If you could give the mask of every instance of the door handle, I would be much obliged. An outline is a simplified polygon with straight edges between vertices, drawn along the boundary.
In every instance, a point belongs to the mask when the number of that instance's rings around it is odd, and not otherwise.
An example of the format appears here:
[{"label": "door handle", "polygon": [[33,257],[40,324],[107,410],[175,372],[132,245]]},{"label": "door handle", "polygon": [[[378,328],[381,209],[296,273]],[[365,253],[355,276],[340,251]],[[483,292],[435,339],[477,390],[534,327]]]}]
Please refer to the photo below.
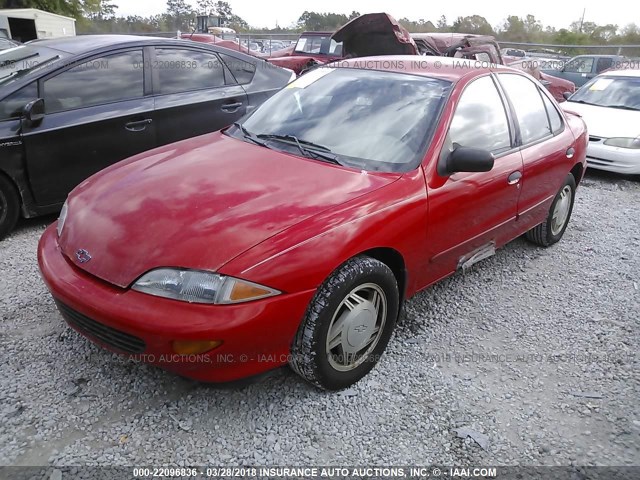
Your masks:
[{"label": "door handle", "polygon": [[152,123],[152,119],[143,119],[145,120],[133,121],[129,122],[125,124],[125,129],[135,132],[140,131],[146,130],[146,126]]},{"label": "door handle", "polygon": [[522,172],[520,171],[513,171],[508,177],[507,181],[509,185],[517,184],[522,176]]},{"label": "door handle", "polygon": [[238,102],[234,103],[230,103],[222,105],[221,109],[224,111],[228,113],[233,113],[236,111],[243,105],[242,102]]},{"label": "door handle", "polygon": [[566,152],[566,157],[570,159],[573,158],[574,154],[575,154],[575,150],[573,147],[569,147]]}]

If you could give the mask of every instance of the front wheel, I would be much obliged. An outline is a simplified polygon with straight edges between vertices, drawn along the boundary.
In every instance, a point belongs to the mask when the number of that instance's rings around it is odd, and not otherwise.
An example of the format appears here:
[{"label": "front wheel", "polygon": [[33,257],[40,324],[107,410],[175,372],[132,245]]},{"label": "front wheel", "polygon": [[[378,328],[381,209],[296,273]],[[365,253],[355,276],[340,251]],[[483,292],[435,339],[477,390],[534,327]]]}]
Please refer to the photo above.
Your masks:
[{"label": "front wheel", "polygon": [[5,177],[0,174],[0,240],[2,240],[6,235],[12,231],[15,226],[19,216],[20,203],[17,191],[11,182]]},{"label": "front wheel", "polygon": [[574,203],[576,188],[575,178],[569,173],[551,205],[548,215],[545,221],[527,232],[525,237],[530,241],[541,246],[547,247],[559,241],[562,237],[566,229],[570,219]]},{"label": "front wheel", "polygon": [[292,345],[291,367],[306,380],[322,389],[335,390],[345,388],[361,379],[373,368],[384,351],[395,326],[399,305],[399,292],[395,276],[387,265],[373,258],[361,256],[349,260],[333,273],[317,291],[309,306]]}]

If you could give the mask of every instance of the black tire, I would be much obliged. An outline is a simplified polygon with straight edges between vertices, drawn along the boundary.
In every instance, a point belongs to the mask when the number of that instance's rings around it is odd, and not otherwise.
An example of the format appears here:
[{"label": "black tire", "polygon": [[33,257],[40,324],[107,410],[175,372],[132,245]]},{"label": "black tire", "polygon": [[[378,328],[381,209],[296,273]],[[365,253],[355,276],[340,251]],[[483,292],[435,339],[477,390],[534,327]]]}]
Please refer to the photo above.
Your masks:
[{"label": "black tire", "polygon": [[12,231],[16,224],[19,217],[20,202],[18,193],[11,181],[2,175],[0,175],[0,240],[1,240]]},{"label": "black tire", "polygon": [[[292,346],[290,364],[293,370],[309,382],[323,389],[330,390],[337,390],[345,388],[355,383],[368,373],[375,365],[384,351],[393,332],[398,315],[399,303],[399,292],[396,278],[389,267],[376,259],[360,255],[349,260],[336,270],[320,287],[314,296],[300,325]],[[345,340],[353,338],[369,339],[371,343],[354,356],[353,366],[337,366],[348,370],[338,370],[334,364],[349,357],[345,354],[341,343],[335,349],[343,352],[341,356],[332,354],[327,341],[330,327],[335,326],[333,318],[338,318],[339,311],[347,314],[345,318],[355,319],[348,324],[348,328],[340,329]],[[369,290],[373,295],[372,303],[376,301],[376,291],[380,307],[373,310],[369,309],[363,316],[347,312],[347,301],[355,294],[365,295]],[[355,306],[352,312],[358,308],[366,309],[364,302]],[[367,318],[360,326],[360,318]],[[369,316],[374,310],[375,315]]]},{"label": "black tire", "polygon": [[[561,239],[568,225],[572,212],[575,198],[576,186],[575,179],[572,174],[569,174],[562,185],[552,203],[547,217],[544,222],[533,228],[526,233],[526,238],[533,243],[545,247],[551,246]],[[554,214],[557,204],[563,199],[563,191],[566,195],[569,191],[571,196],[566,217],[561,226],[554,224]]]}]

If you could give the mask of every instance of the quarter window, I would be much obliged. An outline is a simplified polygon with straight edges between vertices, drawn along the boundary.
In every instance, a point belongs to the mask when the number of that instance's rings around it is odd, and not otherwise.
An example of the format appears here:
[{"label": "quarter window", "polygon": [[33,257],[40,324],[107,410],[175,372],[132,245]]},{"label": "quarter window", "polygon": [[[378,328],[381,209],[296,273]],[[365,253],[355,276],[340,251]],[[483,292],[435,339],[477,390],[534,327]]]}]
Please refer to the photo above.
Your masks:
[{"label": "quarter window", "polygon": [[558,133],[562,128],[563,123],[560,115],[557,110],[553,105],[550,99],[546,95],[542,94],[543,101],[545,105],[549,118],[553,134]]},{"label": "quarter window", "polygon": [[45,108],[47,113],[51,113],[143,97],[144,93],[143,55],[141,49],[107,56],[90,60],[67,70],[54,77],[50,78],[44,82],[44,90]]},{"label": "quarter window", "polygon": [[457,145],[484,149],[496,153],[500,153],[511,148],[510,132],[505,110],[501,98],[491,77],[485,76],[474,81],[466,87],[459,101],[449,129],[448,140],[449,151],[453,150]]},{"label": "quarter window", "polygon": [[512,74],[500,74],[499,79],[513,105],[519,125],[523,144],[527,144],[541,139],[551,134],[551,130],[545,107],[541,96],[537,86],[531,81],[524,76]]},{"label": "quarter window", "polygon": [[161,94],[167,94],[184,92],[194,90],[219,87],[225,85],[224,69],[219,58],[216,54],[194,50],[156,48],[156,60],[153,66],[158,72]]},{"label": "quarter window", "polygon": [[[238,84],[247,84],[251,82],[255,73],[256,69],[254,64],[247,62],[225,54],[220,54],[220,56],[227,67],[231,72]],[[229,81],[229,78],[226,83],[231,84],[235,83],[233,80]]]}]

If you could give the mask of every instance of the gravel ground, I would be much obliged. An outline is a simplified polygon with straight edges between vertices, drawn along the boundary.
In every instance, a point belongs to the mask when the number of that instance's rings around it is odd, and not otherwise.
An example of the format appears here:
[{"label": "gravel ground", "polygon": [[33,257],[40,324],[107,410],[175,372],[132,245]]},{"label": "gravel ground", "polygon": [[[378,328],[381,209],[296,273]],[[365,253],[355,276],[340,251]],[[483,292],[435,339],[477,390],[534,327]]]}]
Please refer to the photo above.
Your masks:
[{"label": "gravel ground", "polygon": [[305,465],[408,464],[631,465],[640,463],[640,371],[638,363],[640,295],[640,181],[590,172],[579,190],[572,221],[562,241],[551,249],[539,249],[519,239],[465,273],[453,277],[410,299],[385,357],[369,376],[352,388],[337,394],[322,392],[307,385],[285,368],[245,385],[217,386],[199,384],[104,352],[65,326],[37,273],[36,242],[52,217],[22,222],[15,233],[0,244],[0,465],[157,465],[250,464]]}]

